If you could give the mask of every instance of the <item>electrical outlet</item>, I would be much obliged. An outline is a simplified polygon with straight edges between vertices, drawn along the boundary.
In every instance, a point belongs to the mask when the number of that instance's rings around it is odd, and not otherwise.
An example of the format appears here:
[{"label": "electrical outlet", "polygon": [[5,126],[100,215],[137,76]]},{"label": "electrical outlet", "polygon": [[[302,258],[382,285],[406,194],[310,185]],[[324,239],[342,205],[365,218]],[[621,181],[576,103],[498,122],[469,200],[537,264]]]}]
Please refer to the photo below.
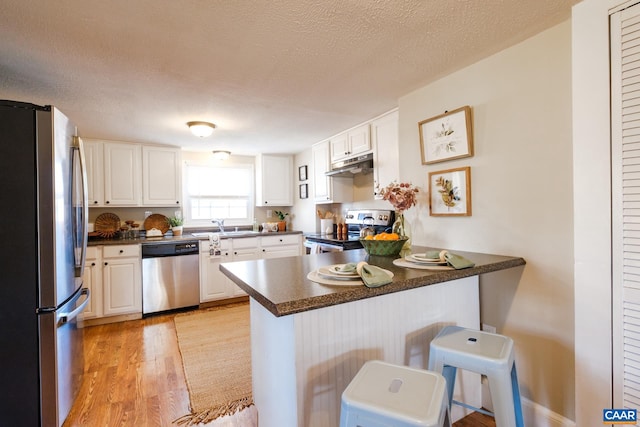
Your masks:
[{"label": "electrical outlet", "polygon": [[496,332],[496,327],[488,324],[483,323],[482,326],[482,330],[486,332],[493,333],[495,334]]},{"label": "electrical outlet", "polygon": [[273,214],[272,210],[267,210],[266,217],[268,218],[272,218]]}]

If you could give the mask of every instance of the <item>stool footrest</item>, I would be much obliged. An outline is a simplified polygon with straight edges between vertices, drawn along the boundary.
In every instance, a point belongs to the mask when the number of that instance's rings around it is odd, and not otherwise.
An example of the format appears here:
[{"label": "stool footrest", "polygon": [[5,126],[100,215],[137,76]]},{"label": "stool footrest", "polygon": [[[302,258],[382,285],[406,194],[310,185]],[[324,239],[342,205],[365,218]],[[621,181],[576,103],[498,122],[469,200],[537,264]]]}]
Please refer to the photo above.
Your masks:
[{"label": "stool footrest", "polygon": [[491,412],[481,408],[475,407],[466,403],[455,400],[452,400],[452,404],[456,404],[456,405],[464,407],[464,408],[472,410],[492,417],[495,417],[494,413]]}]

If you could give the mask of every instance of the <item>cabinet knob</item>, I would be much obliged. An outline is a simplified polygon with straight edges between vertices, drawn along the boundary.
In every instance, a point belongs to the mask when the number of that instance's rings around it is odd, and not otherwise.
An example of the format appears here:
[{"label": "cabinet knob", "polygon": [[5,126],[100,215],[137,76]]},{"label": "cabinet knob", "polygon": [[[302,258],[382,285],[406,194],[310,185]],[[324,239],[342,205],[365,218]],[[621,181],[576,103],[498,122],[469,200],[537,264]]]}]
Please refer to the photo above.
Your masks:
[{"label": "cabinet knob", "polygon": [[234,252],[234,255],[237,255],[237,252]]},{"label": "cabinet knob", "polygon": [[104,265],[107,266],[108,264],[108,262],[104,262]]},{"label": "cabinet knob", "polygon": [[266,252],[266,250],[264,249],[261,250],[264,252]]},{"label": "cabinet knob", "polygon": [[176,204],[179,204],[181,202],[177,201],[176,200]]},{"label": "cabinet knob", "polygon": [[91,262],[91,265],[92,267],[97,265],[95,263],[94,261],[92,264]]},{"label": "cabinet knob", "polygon": [[108,204],[111,202],[107,201],[104,203]]},{"label": "cabinet knob", "polygon": [[118,252],[122,254],[122,253],[125,251],[121,250]]},{"label": "cabinet knob", "polygon": [[98,201],[95,201],[92,203],[97,204],[98,204]]},{"label": "cabinet knob", "polygon": [[283,242],[283,239],[279,239],[280,242]]}]

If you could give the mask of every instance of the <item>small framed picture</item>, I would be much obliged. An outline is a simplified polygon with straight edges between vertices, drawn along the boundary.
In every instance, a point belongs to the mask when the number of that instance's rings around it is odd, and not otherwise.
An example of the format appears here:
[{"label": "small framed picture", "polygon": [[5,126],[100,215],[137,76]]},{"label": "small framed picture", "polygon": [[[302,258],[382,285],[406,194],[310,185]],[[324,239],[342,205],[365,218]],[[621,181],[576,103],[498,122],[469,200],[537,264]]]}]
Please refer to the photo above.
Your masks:
[{"label": "small framed picture", "polygon": [[470,167],[464,167],[460,168],[433,172],[429,172],[429,193],[430,197],[429,207],[431,216],[471,216],[472,211],[471,198],[471,188]]},{"label": "small framed picture", "polygon": [[300,184],[299,187],[299,195],[300,199],[307,199],[308,197],[308,184]]},{"label": "small framed picture", "polygon": [[299,167],[299,181],[306,181],[307,179],[307,165],[304,165]]},{"label": "small framed picture", "polygon": [[471,109],[468,105],[460,108],[429,119],[424,120],[418,123],[419,129],[421,148],[422,164],[430,164],[460,158],[469,157],[473,156],[473,139],[471,123]]}]

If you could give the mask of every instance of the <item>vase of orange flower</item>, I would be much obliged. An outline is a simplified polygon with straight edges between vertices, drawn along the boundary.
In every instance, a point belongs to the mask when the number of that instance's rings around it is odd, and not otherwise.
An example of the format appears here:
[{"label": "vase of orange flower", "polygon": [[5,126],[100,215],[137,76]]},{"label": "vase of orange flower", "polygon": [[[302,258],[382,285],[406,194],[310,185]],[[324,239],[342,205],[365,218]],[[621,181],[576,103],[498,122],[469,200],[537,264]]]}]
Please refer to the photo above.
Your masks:
[{"label": "vase of orange flower", "polygon": [[411,245],[410,237],[410,228],[409,223],[405,220],[404,211],[417,204],[417,198],[418,188],[409,183],[398,183],[394,181],[385,187],[381,192],[383,200],[387,200],[393,205],[395,212],[395,221],[392,228],[394,233],[398,234],[400,238],[406,237],[408,239],[402,250],[410,249]]}]

